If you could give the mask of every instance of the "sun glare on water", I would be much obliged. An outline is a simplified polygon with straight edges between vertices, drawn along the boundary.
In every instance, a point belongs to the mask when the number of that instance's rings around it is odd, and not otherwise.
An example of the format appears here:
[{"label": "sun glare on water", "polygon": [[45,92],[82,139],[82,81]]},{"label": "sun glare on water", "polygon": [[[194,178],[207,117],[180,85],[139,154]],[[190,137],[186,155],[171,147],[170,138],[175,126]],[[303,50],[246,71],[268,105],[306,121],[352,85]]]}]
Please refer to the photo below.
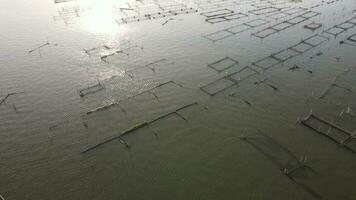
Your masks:
[{"label": "sun glare on water", "polygon": [[81,4],[89,9],[89,10],[82,15],[81,18],[84,29],[89,32],[96,34],[110,34],[117,33],[120,29],[119,25],[115,22],[115,20],[118,16],[113,13],[113,7],[114,3],[113,0],[108,0],[104,1],[98,0],[84,0],[86,1],[81,1]]}]

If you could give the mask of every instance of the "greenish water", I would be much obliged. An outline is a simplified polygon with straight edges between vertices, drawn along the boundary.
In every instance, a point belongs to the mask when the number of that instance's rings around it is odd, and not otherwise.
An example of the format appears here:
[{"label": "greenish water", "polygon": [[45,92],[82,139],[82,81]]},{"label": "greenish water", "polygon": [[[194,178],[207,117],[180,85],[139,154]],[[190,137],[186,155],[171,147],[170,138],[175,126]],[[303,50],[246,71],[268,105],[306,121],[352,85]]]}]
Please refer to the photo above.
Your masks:
[{"label": "greenish water", "polygon": [[[57,3],[50,1],[2,0],[0,8],[0,144],[0,194],[5,200],[22,199],[193,199],[318,199],[345,200],[356,199],[355,182],[356,155],[345,146],[352,145],[356,119],[355,71],[356,29],[356,2],[352,0],[259,1],[245,0],[172,0],[110,1],[88,0]],[[297,122],[312,113],[317,116],[339,126],[351,135],[347,141],[341,144]],[[315,30],[308,29],[304,25],[315,25]]]}]

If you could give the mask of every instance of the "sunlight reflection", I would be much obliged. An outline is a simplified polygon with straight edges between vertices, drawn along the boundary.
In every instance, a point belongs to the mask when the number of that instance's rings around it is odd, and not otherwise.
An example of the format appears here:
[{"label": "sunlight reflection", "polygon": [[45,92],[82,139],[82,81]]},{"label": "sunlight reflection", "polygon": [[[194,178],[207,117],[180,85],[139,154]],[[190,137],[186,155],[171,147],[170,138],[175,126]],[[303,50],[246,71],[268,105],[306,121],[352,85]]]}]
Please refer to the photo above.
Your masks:
[{"label": "sunlight reflection", "polygon": [[79,2],[84,6],[89,8],[89,11],[84,14],[81,19],[82,21],[83,27],[88,31],[95,34],[111,34],[116,33],[121,29],[115,21],[116,16],[113,12],[113,5],[114,0],[108,0],[104,1],[96,0],[83,0]]}]

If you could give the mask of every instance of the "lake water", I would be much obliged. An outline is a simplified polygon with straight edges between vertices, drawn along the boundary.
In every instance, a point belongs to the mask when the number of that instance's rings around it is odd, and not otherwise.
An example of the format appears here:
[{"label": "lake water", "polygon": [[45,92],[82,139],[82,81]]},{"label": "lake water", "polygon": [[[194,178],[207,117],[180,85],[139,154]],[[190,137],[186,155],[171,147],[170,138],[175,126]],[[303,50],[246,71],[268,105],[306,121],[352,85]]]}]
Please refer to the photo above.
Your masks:
[{"label": "lake water", "polygon": [[356,129],[356,88],[356,0],[155,0],[84,0],[63,2],[48,0],[1,0],[0,15],[0,196],[7,200],[44,199],[91,199],[95,200],[120,199],[249,199],[257,200],[312,199],[349,200],[356,199],[356,140],[354,136]]}]

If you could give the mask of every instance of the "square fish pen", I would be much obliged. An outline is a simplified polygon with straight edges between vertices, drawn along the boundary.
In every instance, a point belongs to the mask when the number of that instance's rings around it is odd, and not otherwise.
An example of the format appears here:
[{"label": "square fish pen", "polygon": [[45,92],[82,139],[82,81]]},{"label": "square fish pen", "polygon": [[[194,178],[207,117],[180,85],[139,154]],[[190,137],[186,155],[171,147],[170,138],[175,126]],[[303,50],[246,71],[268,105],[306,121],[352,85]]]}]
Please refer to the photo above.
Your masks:
[{"label": "square fish pen", "polygon": [[352,35],[348,37],[347,36],[347,41],[351,42],[352,43],[355,45],[356,45],[356,33]]},{"label": "square fish pen", "polygon": [[263,70],[267,70],[292,58],[306,52],[307,51],[311,49],[320,45],[329,39],[328,37],[321,35],[317,34],[307,38],[296,44],[279,51],[254,62],[251,64]]},{"label": "square fish pen", "polygon": [[272,56],[267,56],[269,57],[266,57],[252,63],[252,65],[253,65],[263,70],[266,70],[277,65],[281,63],[281,61]]},{"label": "square fish pen", "polygon": [[236,2],[236,0],[195,0],[192,2],[194,2],[199,10],[208,10],[219,9],[224,8],[231,7],[239,5],[239,2]]},{"label": "square fish pen", "polygon": [[335,26],[333,27],[332,27],[328,29],[327,28],[324,32],[334,36],[336,37],[338,35],[346,31],[345,30],[345,29]]},{"label": "square fish pen", "polygon": [[220,16],[224,16],[227,15],[235,13],[233,12],[235,11],[226,8],[222,9],[219,9],[211,11],[203,12],[199,14],[207,18],[212,18]]},{"label": "square fish pen", "polygon": [[298,55],[301,53],[297,51],[290,48],[286,49],[285,49],[277,53],[273,54],[272,53],[272,57],[277,58],[275,59],[282,61],[280,62],[284,62],[288,60],[289,59],[293,58],[293,57]]},{"label": "square fish pen", "polygon": [[348,22],[347,21],[341,24],[337,25],[336,26],[336,27],[341,28],[345,30],[347,30],[352,28],[356,25],[354,23]]},{"label": "square fish pen", "polygon": [[265,16],[273,19],[281,19],[292,15],[306,10],[307,9],[301,8],[291,8],[287,7],[285,8],[281,8],[279,11],[268,14]]},{"label": "square fish pen", "polygon": [[335,37],[344,32],[356,26],[356,17],[354,17],[352,18],[347,20],[339,24],[335,25],[334,26],[327,29],[324,32],[331,35],[335,36]]},{"label": "square fish pen", "polygon": [[320,198],[320,195],[315,191],[308,184],[308,179],[315,178],[316,173],[310,166],[306,165],[306,159],[298,159],[296,155],[292,153],[289,149],[281,144],[271,137],[260,131],[254,136],[243,136],[239,138],[248,144],[261,154],[278,168],[282,174],[289,178],[292,182],[311,195],[316,198]]},{"label": "square fish pen", "polygon": [[188,8],[184,7],[184,8],[177,9],[177,8],[171,10],[167,10],[158,12],[142,14],[138,15],[123,17],[116,20],[115,20],[120,26],[120,24],[124,24],[138,22],[149,20],[157,19],[162,18],[175,16],[180,15],[193,13],[197,13],[199,11],[197,10],[192,8]]},{"label": "square fish pen", "polygon": [[331,140],[340,145],[345,147],[355,153],[356,151],[356,144],[354,136],[355,136],[355,132],[353,133],[343,129],[343,128],[336,125],[331,122],[321,118],[311,113],[306,118],[301,121],[302,125],[303,125],[311,129],[325,137]]},{"label": "square fish pen", "polygon": [[264,19],[255,19],[244,23],[246,25],[252,27],[250,28],[255,28],[266,24],[270,22]]},{"label": "square fish pen", "polygon": [[303,22],[307,20],[320,14],[320,13],[315,12],[311,11],[307,11],[292,18],[281,22],[266,28],[252,34],[253,35],[260,38],[265,38],[271,35],[279,32],[289,28],[293,26]]},{"label": "square fish pen", "polygon": [[249,67],[244,67],[244,68],[227,76],[230,80],[232,80],[237,83],[241,83],[240,82],[245,80],[251,77],[252,76],[256,75],[258,72],[253,69]]},{"label": "square fish pen", "polygon": [[312,22],[312,23],[305,25],[304,24],[304,28],[309,29],[313,31],[322,27],[322,25],[323,24],[319,23]]},{"label": "square fish pen", "polygon": [[291,8],[285,7],[287,8],[283,8],[282,7],[281,12],[285,13],[289,15],[291,15],[301,12],[305,11],[308,9],[297,7],[299,8]]},{"label": "square fish pen", "polygon": [[302,43],[304,43],[313,47],[316,47],[329,40],[329,38],[323,35],[317,34],[318,35],[314,35],[302,41]]},{"label": "square fish pen", "polygon": [[301,16],[296,16],[298,17],[295,17],[287,21],[288,22],[291,24],[295,25],[303,22],[309,19]]},{"label": "square fish pen", "polygon": [[217,17],[211,17],[204,20],[207,22],[213,24],[223,22],[234,20],[235,20],[247,17],[249,15],[247,15],[243,13],[239,12],[240,13],[235,13],[223,15],[215,16]]},{"label": "square fish pen", "polygon": [[57,10],[58,14],[59,15],[53,16],[53,20],[56,21],[62,21],[67,25],[73,23],[76,19],[80,18],[82,13],[85,9],[84,9],[79,6],[64,6]]},{"label": "square fish pen", "polygon": [[217,41],[233,36],[246,31],[263,25],[268,23],[269,21],[262,19],[255,19],[244,23],[236,25],[217,31],[203,36],[204,37],[214,42]]},{"label": "square fish pen", "polygon": [[222,40],[229,37],[233,36],[234,34],[226,30],[222,30],[206,35],[202,36],[205,37],[207,39],[208,39],[214,42],[217,41]]},{"label": "square fish pen", "polygon": [[239,62],[229,57],[224,57],[226,58],[223,58],[213,63],[207,65],[211,68],[218,72],[222,72],[230,68],[238,65],[239,63]]},{"label": "square fish pen", "polygon": [[211,96],[213,96],[219,93],[220,92],[225,90],[235,85],[237,83],[235,82],[224,77],[224,78],[219,79],[212,82],[208,84],[201,87],[200,89],[207,94]]},{"label": "square fish pen", "polygon": [[250,13],[256,15],[263,15],[273,13],[279,12],[282,9],[275,7],[270,6],[268,7],[264,7],[248,11]]},{"label": "square fish pen", "polygon": [[199,88],[203,91],[203,92],[211,96],[213,96],[234,86],[256,74],[258,74],[258,72],[251,68],[247,66],[240,70],[224,77],[209,83]]},{"label": "square fish pen", "polygon": [[95,113],[104,111],[110,109],[114,107],[118,107],[124,114],[127,114],[127,108],[126,110],[123,106],[124,103],[138,98],[144,95],[149,95],[151,96],[153,100],[157,100],[157,101],[161,98],[156,94],[156,90],[166,87],[171,86],[173,86],[177,88],[184,88],[182,85],[173,81],[168,81],[158,84],[151,88],[140,92],[124,99],[115,101],[111,103],[99,107],[89,111],[85,114],[90,115],[91,115]]},{"label": "square fish pen", "polygon": [[253,33],[252,34],[252,35],[262,39],[267,37],[278,32],[279,31],[270,27],[269,27],[267,28],[266,28],[257,32]]},{"label": "square fish pen", "polygon": [[290,47],[290,49],[291,49],[300,53],[302,53],[306,52],[311,49],[315,47],[316,46],[313,46],[307,43],[304,43],[303,41],[299,43]]},{"label": "square fish pen", "polygon": [[129,76],[130,78],[134,78],[134,74],[139,73],[139,71],[143,71],[148,69],[150,71],[154,73],[160,68],[162,67],[166,67],[174,64],[175,63],[165,58],[163,58],[151,62],[147,64],[142,65],[144,66],[140,66],[133,68],[127,69],[125,72],[125,74]]},{"label": "square fish pen", "polygon": [[95,47],[88,49],[84,49],[85,53],[90,56],[99,56],[103,54],[111,53],[112,49],[112,48],[107,45],[103,45]]},{"label": "square fish pen", "polygon": [[[138,123],[126,129],[125,129],[115,136],[114,136],[96,144],[85,149],[82,153],[87,153],[91,152],[96,149],[114,141],[118,141],[123,144],[129,149],[131,148],[131,145],[129,141],[133,135],[134,134],[143,129],[146,128],[150,129],[153,124],[160,122],[160,121],[169,117],[173,115],[176,116],[185,122],[188,122],[189,119],[188,119],[181,114],[181,112],[185,110],[194,106],[200,105],[196,102],[192,102],[194,103],[187,104],[179,107],[173,110],[174,111],[167,112],[151,119],[144,121]],[[157,135],[156,131],[151,131],[156,135]]]},{"label": "square fish pen", "polygon": [[105,89],[103,85],[100,82],[96,84],[83,89],[79,90],[79,93],[80,97],[84,97],[88,95],[96,93]]}]

